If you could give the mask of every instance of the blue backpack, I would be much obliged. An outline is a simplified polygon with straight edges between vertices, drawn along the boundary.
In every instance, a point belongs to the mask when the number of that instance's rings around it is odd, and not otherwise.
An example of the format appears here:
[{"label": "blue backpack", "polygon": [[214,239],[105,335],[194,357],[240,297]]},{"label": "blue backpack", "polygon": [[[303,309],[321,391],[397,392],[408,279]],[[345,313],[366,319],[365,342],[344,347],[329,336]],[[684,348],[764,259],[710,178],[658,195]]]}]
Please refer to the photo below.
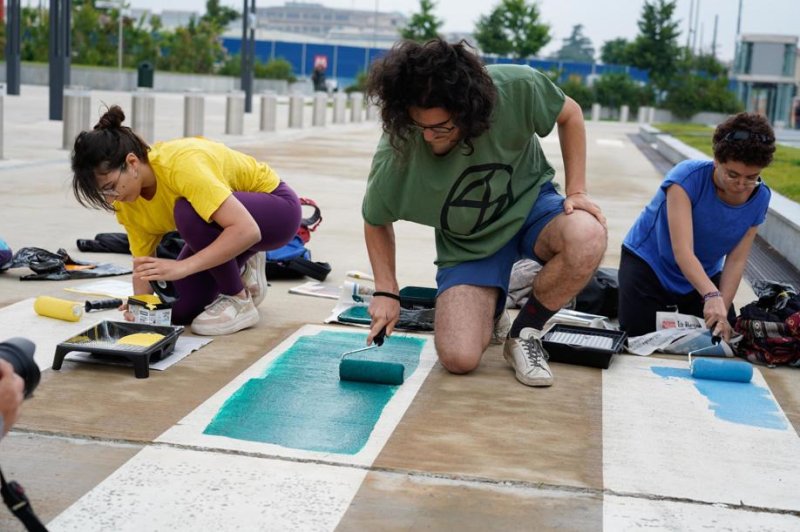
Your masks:
[{"label": "blue backpack", "polygon": [[305,246],[310,239],[310,233],[316,230],[322,220],[321,211],[314,201],[306,198],[300,198],[301,205],[313,207],[314,211],[311,216],[302,219],[300,227],[297,233],[290,242],[280,248],[266,252],[266,272],[268,278],[279,279],[294,279],[308,276],[319,281],[324,281],[332,269],[329,263],[311,261],[311,252]]}]

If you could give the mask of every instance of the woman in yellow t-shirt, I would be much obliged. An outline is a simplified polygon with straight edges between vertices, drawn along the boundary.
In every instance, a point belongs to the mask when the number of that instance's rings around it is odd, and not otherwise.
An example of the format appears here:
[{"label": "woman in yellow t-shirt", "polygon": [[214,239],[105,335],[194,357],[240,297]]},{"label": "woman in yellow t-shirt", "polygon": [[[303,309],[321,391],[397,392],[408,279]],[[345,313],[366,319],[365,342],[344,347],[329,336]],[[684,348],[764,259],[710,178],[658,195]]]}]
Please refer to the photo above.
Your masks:
[{"label": "woman in yellow t-shirt", "polygon": [[[193,333],[205,335],[229,334],[254,325],[260,320],[257,307],[266,294],[265,251],[283,246],[296,234],[301,218],[301,208],[297,195],[269,166],[222,144],[201,138],[187,138],[148,145],[129,128],[121,125],[125,117],[121,107],[111,106],[93,129],[78,134],[72,154],[73,190],[81,205],[115,212],[118,220],[126,229],[134,259],[133,286],[135,294],[153,293],[149,282],[160,280],[174,281],[179,298],[173,307],[173,324],[191,324]],[[177,260],[155,258],[155,251],[163,235],[177,229],[186,243]]]}]

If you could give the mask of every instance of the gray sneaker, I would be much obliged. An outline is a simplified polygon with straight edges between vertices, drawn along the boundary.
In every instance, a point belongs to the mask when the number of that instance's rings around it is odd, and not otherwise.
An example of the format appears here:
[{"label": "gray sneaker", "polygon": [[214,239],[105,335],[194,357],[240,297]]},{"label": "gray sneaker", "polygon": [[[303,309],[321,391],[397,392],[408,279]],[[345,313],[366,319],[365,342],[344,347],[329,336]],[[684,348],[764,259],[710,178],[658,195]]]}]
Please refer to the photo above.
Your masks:
[{"label": "gray sneaker", "polygon": [[518,338],[510,338],[506,340],[504,347],[504,358],[515,370],[517,380],[523,384],[530,386],[544,387],[553,385],[554,378],[547,362],[549,356],[543,347],[540,339],[542,332],[532,328],[523,328]]},{"label": "gray sneaker", "polygon": [[268,281],[266,275],[266,256],[264,252],[258,252],[248,259],[245,264],[244,269],[241,275],[242,283],[252,297],[254,306],[259,306],[266,296]]},{"label": "gray sneaker", "polygon": [[494,322],[494,326],[491,340],[491,344],[499,345],[503,344],[506,340],[511,327],[511,320],[507,310],[503,310],[503,311]]},{"label": "gray sneaker", "polygon": [[220,294],[214,302],[207,306],[204,311],[195,318],[191,325],[191,329],[194,334],[211,336],[231,334],[259,323],[260,317],[251,297],[244,300],[231,296]]}]

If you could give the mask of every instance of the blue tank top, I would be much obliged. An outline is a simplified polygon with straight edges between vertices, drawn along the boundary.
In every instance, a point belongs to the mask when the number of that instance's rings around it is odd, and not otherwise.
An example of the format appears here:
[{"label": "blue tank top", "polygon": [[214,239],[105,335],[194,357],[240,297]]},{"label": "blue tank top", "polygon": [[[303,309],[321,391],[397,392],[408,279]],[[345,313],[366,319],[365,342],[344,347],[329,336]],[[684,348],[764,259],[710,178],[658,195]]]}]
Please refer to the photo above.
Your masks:
[{"label": "blue tank top", "polygon": [[713,179],[714,164],[712,160],[687,160],[676,165],[665,177],[659,190],[634,223],[623,242],[624,246],[649,264],[665,289],[673,293],[686,294],[695,290],[676,263],[672,248],[667,216],[666,190],[674,184],[682,187],[691,201],[692,213],[694,252],[708,277],[713,277],[721,272],[725,258],[738,244],[750,228],[764,222],[771,195],[769,188],[762,182],[744,205],[732,206],[722,201],[717,195]]}]

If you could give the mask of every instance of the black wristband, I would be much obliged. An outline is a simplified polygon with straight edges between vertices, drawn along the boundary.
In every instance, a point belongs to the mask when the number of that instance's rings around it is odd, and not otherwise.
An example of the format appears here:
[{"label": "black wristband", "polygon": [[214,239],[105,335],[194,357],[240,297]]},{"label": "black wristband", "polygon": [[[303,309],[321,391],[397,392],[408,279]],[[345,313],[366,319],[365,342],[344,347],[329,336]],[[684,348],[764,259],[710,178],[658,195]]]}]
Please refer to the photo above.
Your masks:
[{"label": "black wristband", "polygon": [[381,296],[390,298],[395,300],[399,302],[401,299],[400,295],[389,292],[381,291],[376,291],[371,295],[374,297]]}]

